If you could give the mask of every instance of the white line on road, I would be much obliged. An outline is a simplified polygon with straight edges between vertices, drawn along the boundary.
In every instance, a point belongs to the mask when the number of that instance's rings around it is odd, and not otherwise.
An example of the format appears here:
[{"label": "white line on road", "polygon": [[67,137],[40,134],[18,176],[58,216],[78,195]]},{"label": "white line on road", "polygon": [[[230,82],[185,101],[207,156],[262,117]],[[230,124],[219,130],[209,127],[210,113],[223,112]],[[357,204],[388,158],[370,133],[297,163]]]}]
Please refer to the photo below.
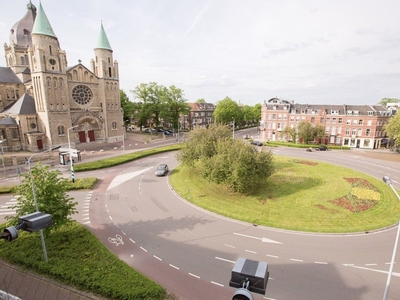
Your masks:
[{"label": "white line on road", "polygon": [[148,251],[144,248],[142,247],[141,247],[139,248],[141,249],[146,252]]},{"label": "white line on road", "polygon": [[325,262],[322,262],[316,261],[315,264],[321,264],[326,265],[329,263]]},{"label": "white line on road", "polygon": [[155,255],[153,255],[153,257],[160,261],[161,261],[163,260]]},{"label": "white line on road", "polygon": [[219,257],[215,257],[215,259],[227,262],[234,263],[235,265],[236,261],[232,261],[227,259],[224,259]]},{"label": "white line on road", "polygon": [[257,254],[257,252],[255,251],[245,249],[245,252],[254,253],[252,254]]},{"label": "white line on road", "polygon": [[179,270],[179,268],[171,264],[168,265],[170,266],[178,270]]},{"label": "white line on road", "polygon": [[289,260],[299,262],[303,262],[303,260],[297,259],[292,259],[292,258]]},{"label": "white line on road", "polygon": [[227,247],[234,248],[236,247],[231,245],[225,244],[225,245]]},{"label": "white line on road", "polygon": [[275,258],[280,258],[278,256],[272,255],[267,255],[269,254],[265,255],[268,257]]},{"label": "white line on road", "polygon": [[200,279],[200,276],[195,275],[191,273],[188,273],[189,275],[194,277]]},{"label": "white line on road", "polygon": [[224,287],[224,285],[213,281],[211,281],[211,283],[219,286]]},{"label": "white line on road", "polygon": [[249,238],[260,240],[263,242],[270,243],[281,244],[283,243],[273,240],[263,237],[261,238],[253,236],[241,234],[239,233],[234,233],[232,234],[236,235]]},{"label": "white line on road", "polygon": [[135,244],[135,241],[130,238],[129,239],[130,241]]}]

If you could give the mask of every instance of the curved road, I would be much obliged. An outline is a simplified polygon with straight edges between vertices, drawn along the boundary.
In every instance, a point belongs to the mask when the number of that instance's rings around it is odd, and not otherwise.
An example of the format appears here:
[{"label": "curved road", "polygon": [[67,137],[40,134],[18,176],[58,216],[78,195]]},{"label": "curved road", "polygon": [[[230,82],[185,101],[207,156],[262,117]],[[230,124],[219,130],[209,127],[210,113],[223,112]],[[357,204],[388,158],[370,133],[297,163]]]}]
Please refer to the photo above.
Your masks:
[{"label": "curved road", "polygon": [[[167,163],[173,169],[177,164],[173,152],[145,158],[110,170],[92,194],[89,213],[91,227],[97,236],[115,253],[130,265],[183,299],[231,299],[235,289],[228,286],[232,269],[238,257],[268,262],[270,276],[265,296],[253,293],[255,299],[335,300],[340,299],[365,300],[382,298],[384,291],[397,228],[367,234],[343,235],[323,235],[305,234],[262,227],[223,218],[193,206],[175,194],[168,183],[168,178],[154,176],[155,167],[161,163]],[[379,161],[366,158],[349,151],[308,152],[298,149],[279,148],[272,150],[278,155],[301,157],[326,161],[362,171],[378,178],[388,174],[398,188],[400,163]],[[395,265],[388,299],[400,299],[400,267]]]}]

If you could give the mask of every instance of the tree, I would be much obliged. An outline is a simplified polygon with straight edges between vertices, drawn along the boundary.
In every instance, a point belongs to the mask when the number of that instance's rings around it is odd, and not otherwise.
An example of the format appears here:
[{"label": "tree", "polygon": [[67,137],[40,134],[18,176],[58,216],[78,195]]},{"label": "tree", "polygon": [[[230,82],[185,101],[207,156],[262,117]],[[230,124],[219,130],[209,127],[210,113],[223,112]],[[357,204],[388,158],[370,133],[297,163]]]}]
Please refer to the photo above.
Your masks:
[{"label": "tree", "polygon": [[213,114],[214,118],[214,119],[217,123],[224,124],[229,124],[233,121],[238,122],[242,119],[242,116],[241,111],[237,103],[228,97],[225,97],[223,100],[219,101]]},{"label": "tree", "polygon": [[184,98],[182,90],[174,86],[170,86],[165,92],[165,109],[161,112],[161,116],[164,121],[171,121],[173,125],[173,128],[177,129],[181,127],[179,123],[181,115],[185,115],[189,114],[190,110],[190,106],[186,103],[186,99]]},{"label": "tree", "polygon": [[[177,155],[177,159],[184,164],[198,170],[200,176],[218,184],[225,184],[237,192],[244,193],[250,193],[255,191],[262,181],[265,181],[268,177],[272,175],[274,169],[273,164],[273,154],[269,151],[263,151],[259,152],[256,148],[239,140],[232,141],[230,129],[226,126],[222,125],[212,125],[208,129],[200,128],[196,128],[191,134],[188,140]],[[198,168],[193,167],[198,166]]]},{"label": "tree", "polygon": [[386,107],[388,103],[399,103],[400,101],[400,99],[392,98],[384,98],[378,103],[380,104],[385,107]]},{"label": "tree", "polygon": [[289,141],[290,139],[292,142],[296,142],[297,134],[297,129],[294,127],[286,126],[280,133],[280,137],[283,137],[289,135],[290,137]]},{"label": "tree", "polygon": [[388,123],[384,126],[384,129],[388,136],[390,140],[393,140],[393,145],[396,147],[400,146],[400,114],[398,111],[393,117],[389,119]]},{"label": "tree", "polygon": [[325,136],[325,128],[321,125],[320,124],[314,125],[305,121],[302,121],[298,124],[297,129],[297,133],[299,138],[303,140],[306,145],[309,141],[313,141],[316,137],[320,138]]},{"label": "tree", "polygon": [[[76,206],[78,202],[73,202],[73,198],[67,194],[67,189],[68,179],[61,177],[62,173],[58,170],[50,171],[48,166],[44,166],[39,162],[36,166],[31,168],[32,177],[39,211],[45,213],[52,215],[54,225],[48,228],[49,230],[54,229],[68,222],[71,215],[77,213]],[[17,188],[17,192],[20,196],[16,205],[11,208],[16,209],[16,216],[9,218],[14,221],[17,221],[19,217],[35,212],[36,210],[30,174],[29,172],[24,175],[24,179]]]},{"label": "tree", "polygon": [[177,155],[177,158],[180,162],[189,166],[194,166],[196,162],[205,157],[211,157],[217,153],[216,145],[218,140],[231,139],[232,132],[227,126],[221,125],[211,125],[208,129],[202,128],[195,128],[190,134],[187,142],[183,146],[181,150]]},{"label": "tree", "polygon": [[201,98],[200,98],[195,102],[198,103],[206,103],[205,99]]},{"label": "tree", "polygon": [[130,123],[131,121],[131,117],[133,117],[135,111],[135,107],[133,103],[129,100],[129,98],[126,93],[122,90],[120,90],[120,95],[121,107],[123,111],[123,115],[124,123]]}]

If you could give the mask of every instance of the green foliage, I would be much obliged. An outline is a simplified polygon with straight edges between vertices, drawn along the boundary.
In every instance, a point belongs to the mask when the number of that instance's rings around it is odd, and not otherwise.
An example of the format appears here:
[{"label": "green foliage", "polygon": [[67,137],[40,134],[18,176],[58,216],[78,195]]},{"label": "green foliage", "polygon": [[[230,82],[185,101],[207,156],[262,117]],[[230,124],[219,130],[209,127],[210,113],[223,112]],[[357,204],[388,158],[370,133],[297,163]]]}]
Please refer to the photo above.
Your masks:
[{"label": "green foliage", "polygon": [[44,261],[38,233],[29,233],[21,231],[17,239],[5,247],[0,247],[0,256],[7,261],[24,267],[82,290],[111,299],[130,299],[134,300],[151,299],[165,299],[165,290],[161,287],[136,271],[113,254],[88,230],[83,226],[73,221],[69,221],[52,232],[46,239],[46,245],[49,262]]},{"label": "green foliage", "polygon": [[200,167],[200,174],[210,181],[220,184],[224,184],[228,186],[233,190],[243,193],[251,193],[256,189],[260,181],[266,180],[272,174],[273,170],[272,164],[273,158],[272,153],[268,151],[263,151],[259,152],[256,148],[239,140],[232,141],[231,136],[231,130],[225,126],[219,125],[214,125],[207,129],[197,129],[193,131],[189,139],[185,144],[177,155],[177,159],[184,164],[193,168],[197,162]]},{"label": "green foliage", "polygon": [[[19,195],[17,204],[11,208],[16,209],[16,216],[11,217],[10,220],[17,221],[18,217],[31,213],[36,211],[35,198],[40,212],[51,214],[53,218],[54,225],[48,228],[48,231],[53,230],[67,222],[68,222],[70,216],[77,212],[75,207],[77,203],[73,202],[73,198],[66,193],[67,189],[67,179],[63,178],[60,170],[50,171],[48,166],[44,166],[39,162],[36,166],[31,168],[31,173],[24,174],[24,178],[20,185],[16,189],[17,194]],[[32,180],[34,184],[32,186]]]},{"label": "green foliage", "polygon": [[400,99],[392,98],[382,98],[382,100],[378,103],[380,104],[385,107],[386,107],[387,103],[399,103],[400,101]]},{"label": "green foliage", "polygon": [[189,114],[190,108],[187,104],[182,90],[174,86],[166,87],[153,82],[148,84],[142,83],[133,90],[131,91],[140,102],[135,105],[135,116],[140,127],[140,128],[148,123],[148,119],[156,127],[160,127],[161,120],[164,120],[164,123],[171,123],[174,128],[178,128],[180,115]]},{"label": "green foliage", "polygon": [[98,182],[99,181],[97,178],[91,177],[87,177],[89,178],[75,179],[75,183],[70,180],[67,181],[66,186],[67,191],[77,190],[88,189],[93,189]]},{"label": "green foliage", "polygon": [[129,99],[129,98],[123,90],[120,90],[120,95],[121,107],[123,111],[123,117],[124,123],[130,123],[131,117],[132,116],[134,115],[135,109],[134,105]]},{"label": "green foliage", "polygon": [[393,117],[389,119],[388,123],[384,126],[384,129],[390,139],[394,140],[394,146],[400,146],[400,111],[393,116]]},{"label": "green foliage", "polygon": [[232,132],[227,126],[219,125],[211,125],[208,129],[204,128],[196,128],[191,132],[187,142],[183,144],[181,151],[177,154],[177,158],[180,162],[189,166],[193,166],[199,159],[204,158],[211,157],[217,153],[217,142],[221,140],[228,139],[232,139]]},{"label": "green foliage", "polygon": [[[201,176],[199,170],[203,166],[199,163],[193,168],[189,168],[182,164],[173,171],[169,178],[173,189],[192,203],[205,209],[227,217],[255,224],[292,230],[316,232],[356,232],[383,228],[397,223],[400,216],[400,202],[390,188],[381,180],[347,168],[310,160],[302,160],[286,157],[274,156],[274,173],[266,180],[262,181],[257,189],[251,194],[235,193],[227,186],[214,183]],[[362,178],[368,181],[380,194],[380,199],[377,204],[368,210],[358,213],[354,213],[331,202],[334,199],[339,199],[350,194],[352,187],[346,178]],[[374,197],[376,194],[364,195],[362,197]]]},{"label": "green foliage", "polygon": [[291,141],[296,141],[297,135],[297,129],[294,127],[287,126],[281,131],[280,136],[281,137],[285,137],[283,136],[289,135]]},{"label": "green foliage", "polygon": [[234,121],[239,123],[241,119],[242,121],[242,112],[237,103],[228,97],[225,97],[224,99],[218,102],[216,108],[213,113],[214,120],[218,123],[223,124],[229,124]]},{"label": "green foliage", "polygon": [[76,173],[79,172],[101,169],[123,164],[144,157],[160,153],[178,150],[182,148],[182,144],[177,144],[173,145],[156,148],[148,149],[119,156],[115,157],[107,158],[100,160],[91,162],[83,163],[78,164],[74,165],[74,170]]},{"label": "green foliage", "polygon": [[272,175],[273,171],[273,156],[271,151],[263,151],[259,152],[255,147],[237,140],[233,143],[229,140],[222,140],[217,142],[217,151],[216,155],[202,159],[200,163],[200,172],[202,176],[213,182],[220,184],[224,184],[230,187],[233,191],[241,193],[252,193],[258,188],[259,184]]}]

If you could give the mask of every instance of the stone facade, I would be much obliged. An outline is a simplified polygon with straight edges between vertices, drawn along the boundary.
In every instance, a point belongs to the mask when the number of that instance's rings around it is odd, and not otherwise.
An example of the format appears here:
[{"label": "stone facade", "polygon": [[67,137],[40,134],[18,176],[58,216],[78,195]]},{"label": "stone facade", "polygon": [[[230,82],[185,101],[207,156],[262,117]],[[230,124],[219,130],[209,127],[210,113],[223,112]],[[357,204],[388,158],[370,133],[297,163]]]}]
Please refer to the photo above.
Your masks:
[{"label": "stone facade", "polygon": [[35,152],[47,149],[53,146],[59,146],[76,148],[82,143],[101,143],[114,142],[123,139],[123,113],[120,102],[118,61],[114,60],[112,50],[102,24],[97,43],[94,48],[94,58],[90,63],[90,70],[80,62],[73,66],[67,66],[67,53],[60,48],[60,42],[53,31],[41,4],[38,9],[30,2],[27,6],[27,14],[13,26],[10,32],[10,45],[4,45],[7,67],[0,67],[0,137],[4,151],[30,150]]}]

